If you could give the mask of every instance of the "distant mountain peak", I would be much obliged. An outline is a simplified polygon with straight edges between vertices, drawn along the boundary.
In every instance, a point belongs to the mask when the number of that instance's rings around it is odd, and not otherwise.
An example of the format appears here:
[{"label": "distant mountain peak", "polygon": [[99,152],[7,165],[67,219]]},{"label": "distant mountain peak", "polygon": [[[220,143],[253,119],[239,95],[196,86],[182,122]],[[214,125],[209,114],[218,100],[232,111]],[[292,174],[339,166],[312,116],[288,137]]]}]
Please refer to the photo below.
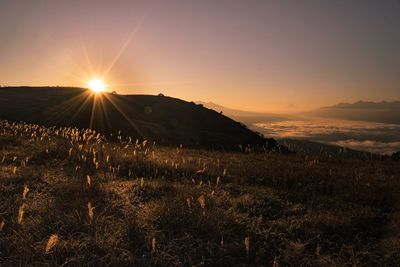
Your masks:
[{"label": "distant mountain peak", "polygon": [[334,118],[350,120],[370,121],[372,122],[389,123],[400,124],[400,101],[384,101],[376,102],[360,100],[353,103],[340,103],[336,105],[325,107],[320,108],[316,110],[309,112],[308,115],[319,117]]},{"label": "distant mountain peak", "polygon": [[377,102],[360,100],[359,101],[352,103],[342,102],[336,105],[324,107],[321,109],[325,109],[346,108],[358,108],[377,109],[383,109],[396,107],[400,107],[400,101],[383,101]]}]

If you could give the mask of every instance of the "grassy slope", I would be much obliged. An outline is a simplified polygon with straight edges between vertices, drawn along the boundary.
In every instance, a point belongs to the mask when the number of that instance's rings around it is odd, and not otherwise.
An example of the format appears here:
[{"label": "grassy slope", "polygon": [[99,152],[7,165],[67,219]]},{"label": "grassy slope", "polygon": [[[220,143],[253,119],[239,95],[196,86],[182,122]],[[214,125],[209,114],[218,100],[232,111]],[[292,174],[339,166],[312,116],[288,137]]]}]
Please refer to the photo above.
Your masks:
[{"label": "grassy slope", "polygon": [[92,128],[105,134],[116,133],[121,130],[123,135],[128,135],[135,138],[146,139],[165,145],[178,145],[182,144],[191,147],[231,149],[240,145],[250,144],[255,145],[263,142],[262,138],[239,123],[219,113],[176,98],[145,95],[116,95],[108,93],[102,93],[97,97],[88,90],[80,88],[48,87],[9,87],[0,89],[0,118],[15,121],[22,121],[49,126],[55,125],[60,126],[72,126],[80,128]]},{"label": "grassy slope", "polygon": [[277,139],[278,142],[286,146],[290,149],[301,155],[311,155],[316,156],[321,154],[327,156],[331,155],[334,156],[340,156],[353,159],[378,159],[382,157],[380,155],[369,152],[356,150],[339,146],[313,141],[297,139],[288,139],[284,138],[282,139]]},{"label": "grassy slope", "polygon": [[[1,121],[0,139],[0,266],[28,265],[45,266],[106,266],[182,266],[231,266],[235,265],[296,266],[303,265],[316,266],[395,265],[400,259],[399,209],[400,165],[394,161],[346,160],[342,158],[304,157],[296,155],[228,153],[174,148],[154,147],[148,144],[123,142],[108,144],[87,132],[83,141],[83,131],[72,138],[70,131],[49,129],[21,124],[11,125]],[[58,241],[46,255],[45,249],[48,238],[57,233]],[[94,207],[92,220],[88,211],[88,202]],[[18,224],[19,210],[23,212],[22,221]],[[87,184],[87,175],[92,177],[91,184]],[[23,200],[24,187],[29,189]]]}]

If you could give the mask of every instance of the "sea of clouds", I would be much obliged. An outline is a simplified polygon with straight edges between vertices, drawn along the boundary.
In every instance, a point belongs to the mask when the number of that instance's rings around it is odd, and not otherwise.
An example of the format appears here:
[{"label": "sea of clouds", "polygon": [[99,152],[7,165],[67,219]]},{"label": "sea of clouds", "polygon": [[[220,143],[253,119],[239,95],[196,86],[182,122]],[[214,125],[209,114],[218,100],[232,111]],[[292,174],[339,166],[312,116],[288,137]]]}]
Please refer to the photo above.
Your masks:
[{"label": "sea of clouds", "polygon": [[390,154],[400,150],[400,125],[379,123],[360,121],[354,121],[330,119],[301,119],[297,120],[293,120],[273,122],[257,123],[254,126],[261,130],[267,137],[308,140],[337,145],[354,149],[381,154]]}]

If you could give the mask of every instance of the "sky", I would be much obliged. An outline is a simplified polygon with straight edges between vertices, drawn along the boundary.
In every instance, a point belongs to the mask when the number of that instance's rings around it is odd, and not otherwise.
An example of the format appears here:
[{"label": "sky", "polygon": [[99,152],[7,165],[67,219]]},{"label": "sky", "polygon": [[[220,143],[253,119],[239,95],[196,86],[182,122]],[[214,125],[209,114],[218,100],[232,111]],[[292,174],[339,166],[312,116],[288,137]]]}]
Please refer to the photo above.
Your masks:
[{"label": "sky", "polygon": [[211,101],[228,107],[252,111],[287,112],[310,109],[342,102],[400,100],[400,1],[331,0],[258,0],[145,0],[141,1],[129,0],[0,0],[0,85],[51,85],[86,87],[92,78],[102,78],[110,91],[116,91],[121,94],[163,94],[191,101]]}]

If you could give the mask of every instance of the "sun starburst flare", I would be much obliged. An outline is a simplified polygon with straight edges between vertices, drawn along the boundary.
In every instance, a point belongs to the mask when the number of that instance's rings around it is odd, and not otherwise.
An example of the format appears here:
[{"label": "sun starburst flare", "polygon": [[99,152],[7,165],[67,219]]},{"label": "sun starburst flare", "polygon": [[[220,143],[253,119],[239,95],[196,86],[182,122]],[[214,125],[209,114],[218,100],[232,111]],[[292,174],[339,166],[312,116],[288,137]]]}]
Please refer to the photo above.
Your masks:
[{"label": "sun starburst flare", "polygon": [[106,86],[105,85],[103,81],[99,79],[95,79],[91,80],[88,84],[88,86],[93,92],[98,93],[104,91]]}]

